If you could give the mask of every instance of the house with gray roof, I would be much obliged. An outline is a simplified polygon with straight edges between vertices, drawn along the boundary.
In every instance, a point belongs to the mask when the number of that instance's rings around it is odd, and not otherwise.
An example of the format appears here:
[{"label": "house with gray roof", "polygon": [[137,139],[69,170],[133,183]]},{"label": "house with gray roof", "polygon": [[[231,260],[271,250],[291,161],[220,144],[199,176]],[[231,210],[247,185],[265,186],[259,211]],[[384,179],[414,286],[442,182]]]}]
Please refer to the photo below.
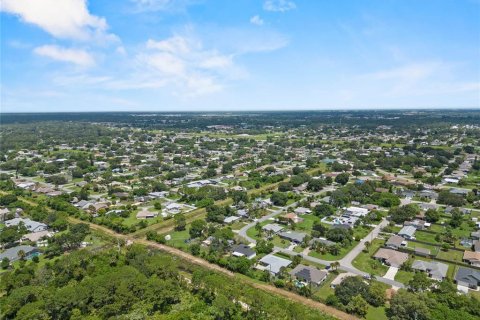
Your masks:
[{"label": "house with gray roof", "polygon": [[429,277],[435,280],[441,281],[442,280],[446,278],[448,269],[448,265],[446,264],[434,261],[430,262],[419,260],[415,260],[412,265],[412,269],[419,271],[426,272]]},{"label": "house with gray roof", "polygon": [[405,239],[403,237],[396,235],[392,235],[387,241],[385,245],[389,248],[392,249],[396,250],[401,247],[405,245],[406,243]]},{"label": "house with gray roof", "polygon": [[271,233],[275,234],[283,230],[284,228],[284,227],[280,225],[273,223],[275,224],[268,224],[262,227],[262,230],[268,232],[273,232]]},{"label": "house with gray roof", "polygon": [[259,262],[256,266],[257,269],[262,270],[267,270],[272,274],[276,276],[279,272],[282,267],[286,268],[287,267],[292,263],[292,261],[276,256],[272,254],[269,254],[260,259]]},{"label": "house with gray roof", "polygon": [[416,228],[412,226],[404,226],[397,234],[405,239],[414,239],[415,237]]},{"label": "house with gray roof", "polygon": [[256,254],[255,250],[254,250],[247,245],[243,244],[239,244],[234,246],[233,246],[231,250],[233,256],[240,257],[245,257],[249,259],[255,258]]},{"label": "house with gray roof", "polygon": [[278,236],[282,238],[290,241],[296,243],[301,243],[304,239],[306,237],[306,233],[297,232],[293,231],[285,231],[287,232],[282,232],[278,233]]},{"label": "house with gray roof", "polygon": [[35,255],[37,255],[39,251],[38,248],[31,246],[25,245],[21,245],[19,246],[13,247],[5,250],[4,252],[0,253],[0,261],[6,258],[11,262],[12,262],[16,261],[20,259],[19,254],[20,251],[23,251],[25,254],[25,259],[29,259]]},{"label": "house with gray roof", "polygon": [[19,224],[23,223],[26,228],[29,232],[37,232],[44,231],[48,229],[48,227],[46,224],[39,222],[26,218],[16,218],[9,220],[5,221],[5,225],[8,227],[14,226],[18,226]]},{"label": "house with gray roof", "polygon": [[480,285],[480,271],[464,267],[459,267],[459,268],[455,276],[455,282],[459,285],[467,287],[476,290]]},{"label": "house with gray roof", "polygon": [[325,271],[319,270],[316,268],[299,264],[291,271],[289,273],[291,276],[296,278],[297,280],[318,286],[327,278],[328,273]]}]

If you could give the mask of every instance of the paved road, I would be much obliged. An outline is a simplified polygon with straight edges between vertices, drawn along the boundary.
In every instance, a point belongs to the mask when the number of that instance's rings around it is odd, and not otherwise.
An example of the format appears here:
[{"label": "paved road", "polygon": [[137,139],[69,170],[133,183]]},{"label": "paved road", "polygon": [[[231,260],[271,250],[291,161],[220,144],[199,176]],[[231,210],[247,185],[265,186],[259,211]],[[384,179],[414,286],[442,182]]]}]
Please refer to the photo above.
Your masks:
[{"label": "paved road", "polygon": [[[371,241],[377,237],[383,227],[388,226],[388,221],[384,219],[363,239],[343,258],[337,261],[340,263],[339,269],[348,272],[362,276],[369,276],[369,274],[358,269],[353,266],[352,262],[355,258],[365,247],[365,241]],[[285,209],[279,209],[243,227],[238,233],[242,237],[251,243],[256,243],[256,240],[247,235],[247,230],[253,227],[258,223],[260,223],[272,218],[286,211],[290,207],[296,206],[299,202],[295,202],[285,207]],[[322,260],[302,253],[298,253],[291,250],[278,247],[274,247],[274,252],[280,252],[292,256],[301,255],[303,259],[311,262],[329,266],[333,261]],[[402,288],[405,286],[401,283],[387,278],[376,276],[377,280],[397,288]],[[329,189],[325,189],[316,194],[320,194],[328,191],[332,191],[336,188],[330,186]]]},{"label": "paved road", "polygon": [[[257,221],[254,221],[248,224],[238,231],[238,234],[245,239],[251,243],[252,243],[256,244],[256,240],[252,238],[247,235],[247,230],[248,230],[253,227],[258,223],[260,223],[268,220],[282,213],[286,212],[288,208],[297,206],[298,203],[304,199],[302,199],[282,208],[274,211],[271,213],[258,219]],[[334,191],[336,188],[333,186],[327,186],[327,187],[320,191],[311,195],[316,196],[329,191]]]}]

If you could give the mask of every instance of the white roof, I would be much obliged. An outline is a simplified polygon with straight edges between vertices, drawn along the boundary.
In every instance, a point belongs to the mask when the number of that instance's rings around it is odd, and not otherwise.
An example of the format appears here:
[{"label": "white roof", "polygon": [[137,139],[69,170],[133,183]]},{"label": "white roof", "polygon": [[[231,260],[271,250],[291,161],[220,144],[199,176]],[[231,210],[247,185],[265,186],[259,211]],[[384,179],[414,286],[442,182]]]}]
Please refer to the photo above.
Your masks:
[{"label": "white roof", "polygon": [[274,255],[270,254],[265,256],[261,259],[258,261],[266,265],[268,265],[268,268],[267,268],[270,272],[275,273],[275,274],[279,272],[281,267],[288,267],[292,262],[292,261],[282,258],[276,256]]}]

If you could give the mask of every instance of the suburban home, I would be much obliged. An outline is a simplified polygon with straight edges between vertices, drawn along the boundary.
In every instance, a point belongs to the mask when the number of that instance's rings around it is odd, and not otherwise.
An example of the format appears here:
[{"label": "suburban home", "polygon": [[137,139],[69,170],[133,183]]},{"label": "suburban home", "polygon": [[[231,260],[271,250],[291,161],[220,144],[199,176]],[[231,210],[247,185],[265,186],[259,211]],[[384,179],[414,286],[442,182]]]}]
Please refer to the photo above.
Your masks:
[{"label": "suburban home", "polygon": [[227,224],[231,224],[240,219],[240,217],[238,216],[228,216],[230,217],[225,217],[223,221],[223,223]]},{"label": "suburban home", "polygon": [[475,240],[480,240],[480,230],[478,230],[474,232],[471,232],[471,238]]},{"label": "suburban home", "polygon": [[30,241],[35,243],[39,241],[43,238],[49,238],[53,236],[53,233],[46,230],[45,230],[43,231],[42,231],[31,233],[26,234],[22,236],[21,240],[24,241]]},{"label": "suburban home", "polygon": [[381,261],[387,265],[399,268],[404,262],[408,260],[408,255],[409,254],[389,249],[381,248],[375,253],[376,254],[372,257],[374,258]]},{"label": "suburban home", "polygon": [[308,214],[310,214],[312,211],[310,209],[302,207],[299,207],[295,209],[294,212],[299,215]]},{"label": "suburban home", "polygon": [[426,248],[419,247],[415,247],[414,251],[416,255],[422,256],[426,256],[425,257],[430,255],[430,250]]},{"label": "suburban home", "polygon": [[233,246],[231,250],[233,256],[240,257],[245,257],[249,259],[253,259],[256,255],[256,254],[255,250],[254,250],[247,245],[243,244],[240,244]]},{"label": "suburban home", "polygon": [[139,219],[151,219],[157,217],[158,213],[156,212],[152,212],[145,208],[141,208],[143,209],[137,213],[136,218]]},{"label": "suburban home", "polygon": [[280,220],[282,220],[286,222],[287,223],[299,223],[303,221],[304,219],[299,217],[296,213],[288,213],[280,217]]},{"label": "suburban home", "polygon": [[293,270],[288,273],[299,281],[304,282],[308,284],[312,284],[317,286],[321,284],[327,278],[328,272],[320,270],[316,268],[299,264]]},{"label": "suburban home", "polygon": [[287,232],[282,232],[278,233],[278,236],[282,238],[298,244],[299,243],[300,243],[303,241],[307,234],[306,233],[291,231],[285,231]]},{"label": "suburban home", "polygon": [[26,228],[29,232],[36,232],[43,231],[48,229],[48,227],[46,224],[31,220],[27,218],[16,218],[9,220],[5,221],[6,228],[7,227],[16,226],[20,224],[21,223],[23,223]]},{"label": "suburban home", "polygon": [[2,222],[6,220],[7,216],[10,212],[11,211],[7,208],[0,208],[0,222]]},{"label": "suburban home", "polygon": [[443,263],[437,262],[430,262],[419,260],[415,260],[412,265],[412,269],[419,271],[426,272],[429,277],[435,280],[436,280],[440,281],[445,279],[447,275],[448,267],[448,265]]},{"label": "suburban home", "polygon": [[472,244],[473,246],[474,251],[476,252],[480,252],[480,240],[474,240]]},{"label": "suburban home", "polygon": [[6,258],[11,262],[12,262],[16,261],[20,259],[19,254],[22,250],[25,254],[25,259],[29,259],[34,256],[39,254],[38,253],[38,248],[26,245],[22,245],[14,247],[5,250],[4,252],[0,253],[0,261]]},{"label": "suburban home", "polygon": [[367,216],[366,215],[368,214],[369,210],[365,208],[355,207],[348,207],[347,209],[346,207],[345,214],[352,216],[359,217]]},{"label": "suburban home", "polygon": [[392,235],[387,241],[385,245],[388,248],[396,250],[401,247],[405,246],[407,243],[403,237],[396,235]]},{"label": "suburban home", "polygon": [[404,226],[412,226],[416,228],[417,229],[422,230],[431,226],[431,224],[423,220],[417,219],[410,221],[406,221],[404,222]]},{"label": "suburban home", "polygon": [[463,260],[473,266],[477,266],[480,267],[480,252],[469,251],[465,251],[463,256]]},{"label": "suburban home", "polygon": [[268,224],[262,227],[262,230],[266,232],[270,232],[274,234],[276,234],[284,229],[284,227],[280,225],[273,223],[275,224]]},{"label": "suburban home", "polygon": [[398,235],[408,240],[409,239],[415,239],[415,236],[416,228],[412,226],[404,226],[398,233]]},{"label": "suburban home", "polygon": [[260,259],[258,264],[257,264],[256,268],[260,270],[267,270],[272,274],[276,276],[279,273],[281,268],[285,268],[289,266],[292,262],[292,261],[279,257],[276,256],[272,254],[269,254]]},{"label": "suburban home", "polygon": [[319,243],[327,247],[329,247],[335,245],[336,243],[327,239],[323,238],[314,238],[310,241],[310,245],[314,243]]},{"label": "suburban home", "polygon": [[455,282],[459,285],[467,287],[471,289],[477,290],[480,285],[480,271],[464,267],[459,267],[459,268],[456,275],[455,276]]}]

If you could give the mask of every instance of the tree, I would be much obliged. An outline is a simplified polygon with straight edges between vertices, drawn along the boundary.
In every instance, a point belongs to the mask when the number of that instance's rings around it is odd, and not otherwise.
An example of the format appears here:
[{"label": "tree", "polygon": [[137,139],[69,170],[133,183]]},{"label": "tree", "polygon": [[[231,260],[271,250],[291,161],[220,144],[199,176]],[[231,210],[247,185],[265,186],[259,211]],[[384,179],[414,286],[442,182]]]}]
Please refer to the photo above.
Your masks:
[{"label": "tree", "polygon": [[403,206],[389,209],[389,216],[390,214],[392,220],[396,223],[402,223],[415,217],[420,211],[416,205],[414,204],[410,204]]},{"label": "tree", "polygon": [[19,250],[17,254],[19,258],[21,261],[25,260],[26,256],[26,254],[24,250]]},{"label": "tree", "polygon": [[8,268],[10,264],[10,260],[6,257],[4,257],[1,262],[1,268],[4,269],[4,270]]},{"label": "tree", "polygon": [[308,182],[307,189],[314,192],[316,192],[322,190],[325,185],[325,181],[321,179],[312,179]]},{"label": "tree", "polygon": [[176,231],[182,231],[186,229],[186,219],[184,214],[180,213],[174,216],[174,220],[175,228]]},{"label": "tree", "polygon": [[335,288],[335,294],[344,305],[347,305],[355,296],[359,295],[365,298],[368,294],[368,286],[360,276],[356,276],[354,277],[348,277],[343,280],[341,284],[337,285]]},{"label": "tree", "polygon": [[413,278],[409,281],[408,285],[410,289],[414,292],[421,292],[426,290],[430,288],[432,284],[432,280],[428,278],[427,274],[424,272],[415,272],[415,274]]},{"label": "tree", "polygon": [[335,178],[335,182],[340,183],[338,184],[344,185],[348,183],[350,174],[346,172],[345,172],[338,174]]},{"label": "tree", "polygon": [[291,183],[287,182],[281,182],[278,186],[278,191],[282,192],[286,192],[294,190],[293,189],[293,187]]},{"label": "tree", "polygon": [[325,204],[320,204],[314,207],[313,213],[317,216],[322,217],[333,215],[335,212],[335,207],[331,206],[333,205]]},{"label": "tree", "polygon": [[288,198],[287,194],[280,192],[274,192],[271,196],[271,200],[274,205],[279,206],[285,206],[288,200]]},{"label": "tree", "polygon": [[433,209],[428,209],[425,213],[425,218],[427,222],[435,223],[436,222],[440,219],[440,214],[437,210]]},{"label": "tree", "polygon": [[457,228],[462,224],[463,220],[463,215],[458,208],[456,208],[451,212],[452,216],[451,219],[449,223],[453,228]]},{"label": "tree", "polygon": [[358,315],[363,318],[367,313],[369,308],[368,304],[365,300],[361,295],[357,295],[347,304],[346,308],[347,312]]},{"label": "tree", "polygon": [[207,224],[205,220],[201,219],[198,219],[191,222],[189,233],[191,238],[197,238],[202,236],[207,226]]},{"label": "tree", "polygon": [[387,311],[388,319],[395,320],[426,320],[431,319],[429,311],[426,303],[415,294],[408,292],[404,289],[400,289],[393,297],[390,303],[390,307]]},{"label": "tree", "polygon": [[375,281],[372,281],[368,289],[368,295],[366,299],[370,304],[376,307],[378,307],[384,305],[385,303],[386,298],[385,293],[385,288],[383,284],[379,282]]},{"label": "tree", "polygon": [[260,240],[258,241],[257,241],[255,249],[258,254],[267,254],[272,252],[274,247],[273,243],[265,240]]},{"label": "tree", "polygon": [[163,209],[162,208],[162,205],[160,201],[155,201],[153,204],[154,209],[159,210]]}]

